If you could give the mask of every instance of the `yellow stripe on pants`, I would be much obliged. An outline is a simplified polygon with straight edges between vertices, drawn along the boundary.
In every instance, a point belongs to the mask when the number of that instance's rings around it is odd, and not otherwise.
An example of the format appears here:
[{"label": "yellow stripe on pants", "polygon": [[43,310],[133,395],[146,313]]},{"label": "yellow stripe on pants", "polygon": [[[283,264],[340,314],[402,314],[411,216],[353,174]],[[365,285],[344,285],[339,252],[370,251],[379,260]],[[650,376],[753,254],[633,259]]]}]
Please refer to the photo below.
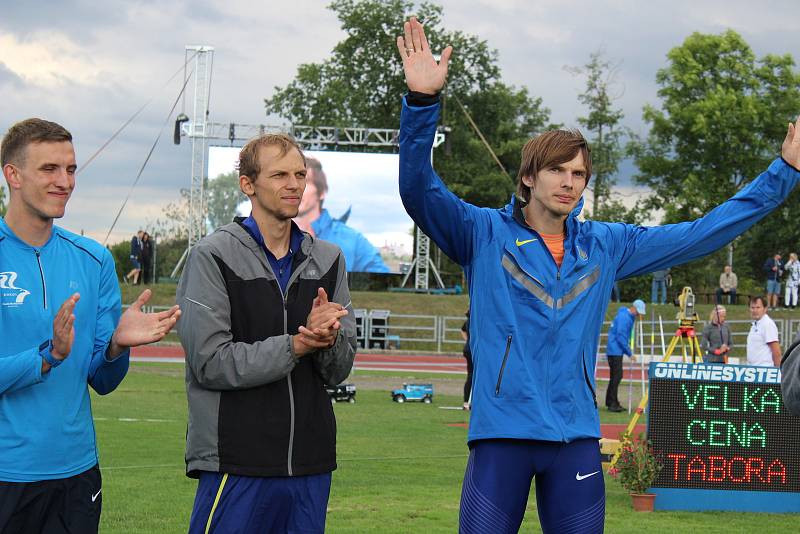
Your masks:
[{"label": "yellow stripe on pants", "polygon": [[209,515],[205,531],[205,534],[209,534],[214,513],[218,504],[225,485],[228,477],[227,473],[223,475],[223,476]]}]

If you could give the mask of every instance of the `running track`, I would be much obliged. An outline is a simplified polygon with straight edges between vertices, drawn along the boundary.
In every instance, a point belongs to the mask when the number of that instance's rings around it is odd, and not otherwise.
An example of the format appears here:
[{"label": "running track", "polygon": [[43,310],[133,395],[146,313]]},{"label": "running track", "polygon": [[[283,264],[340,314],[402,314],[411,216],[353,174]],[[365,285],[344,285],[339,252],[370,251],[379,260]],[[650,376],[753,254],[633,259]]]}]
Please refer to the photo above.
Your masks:
[{"label": "running track", "polygon": [[[355,370],[405,371],[435,373],[466,374],[466,362],[461,356],[451,355],[421,355],[359,352],[356,357]],[[184,363],[184,353],[181,346],[149,346],[132,348],[132,361]],[[598,362],[596,378],[601,379],[609,379],[609,370],[602,357]],[[624,379],[640,380],[640,368],[637,363],[634,368],[626,368],[624,372]]]}]

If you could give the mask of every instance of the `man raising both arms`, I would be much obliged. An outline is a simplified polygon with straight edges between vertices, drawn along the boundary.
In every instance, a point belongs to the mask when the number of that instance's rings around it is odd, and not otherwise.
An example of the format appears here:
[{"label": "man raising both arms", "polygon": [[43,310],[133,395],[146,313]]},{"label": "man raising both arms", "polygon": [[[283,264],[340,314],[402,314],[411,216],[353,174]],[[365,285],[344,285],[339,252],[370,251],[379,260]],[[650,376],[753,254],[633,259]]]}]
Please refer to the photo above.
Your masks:
[{"label": "man raising both arms", "polygon": [[108,250],[96,242],[54,226],[53,219],[62,217],[75,185],[76,162],[71,133],[56,123],[30,118],[12,126],[3,138],[0,159],[11,196],[5,220],[0,220],[0,452],[0,532],[92,533],[98,530],[102,499],[100,471],[87,382],[99,395],[110,393],[120,384],[129,367],[129,347],[159,341],[175,325],[180,313],[177,306],[157,314],[145,314],[140,310],[150,297],[149,289],[142,293],[134,304],[120,317],[121,302],[113,258]]},{"label": "man raising both arms", "polygon": [[470,290],[471,315],[470,334],[474,362],[473,401],[468,439],[470,451],[462,490],[460,532],[517,532],[522,521],[531,482],[535,478],[539,517],[544,533],[597,533],[603,530],[605,500],[599,445],[599,421],[595,398],[594,375],[599,334],[614,281],[683,263],[710,253],[736,237],[779,205],[800,179],[800,120],[789,127],[780,158],[773,161],[768,170],[728,201],[696,221],[651,228],[622,224],[578,220],[583,194],[592,172],[589,145],[578,131],[554,130],[531,139],[523,148],[516,195],[503,209],[477,208],[455,197],[432,170],[430,155],[439,112],[439,94],[444,84],[452,48],[444,49],[440,64],[434,60],[420,23],[414,18],[404,24],[404,35],[397,40],[409,91],[403,102],[400,132],[400,195],[409,214],[447,255],[464,267]]}]

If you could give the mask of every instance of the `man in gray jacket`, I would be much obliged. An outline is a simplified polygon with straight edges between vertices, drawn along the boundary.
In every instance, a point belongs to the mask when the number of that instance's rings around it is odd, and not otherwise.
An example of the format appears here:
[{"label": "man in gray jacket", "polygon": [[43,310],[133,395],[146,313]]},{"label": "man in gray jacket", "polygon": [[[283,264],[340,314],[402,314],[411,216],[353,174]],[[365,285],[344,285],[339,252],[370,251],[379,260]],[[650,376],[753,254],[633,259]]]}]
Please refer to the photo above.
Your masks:
[{"label": "man in gray jacket", "polygon": [[187,475],[200,480],[188,532],[323,532],[332,471],[336,468],[335,452],[336,422],[324,384],[339,384],[349,375],[355,354],[356,340],[344,258],[339,247],[302,232],[294,222],[305,186],[306,168],[302,151],[289,135],[264,135],[249,142],[239,154],[240,189],[251,199],[251,216],[239,218],[198,242],[192,249],[178,288],[177,299],[185,308],[179,333],[186,355],[186,379],[189,408],[186,455]]}]

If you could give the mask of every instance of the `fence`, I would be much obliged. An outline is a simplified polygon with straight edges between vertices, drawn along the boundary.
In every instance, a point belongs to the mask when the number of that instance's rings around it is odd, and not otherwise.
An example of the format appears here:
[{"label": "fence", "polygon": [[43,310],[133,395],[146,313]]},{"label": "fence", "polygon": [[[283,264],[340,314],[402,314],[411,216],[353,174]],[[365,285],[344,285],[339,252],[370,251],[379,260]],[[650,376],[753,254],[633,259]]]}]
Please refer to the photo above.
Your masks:
[{"label": "fence", "polygon": [[[446,353],[460,353],[464,342],[461,336],[461,327],[465,320],[464,316],[449,316],[394,314],[386,310],[355,309],[358,345],[362,348],[411,350]],[[645,319],[642,323],[643,343],[639,348],[638,323],[636,329],[637,335],[634,345],[634,353],[645,355],[645,361],[651,353],[657,357],[663,354],[660,325],[656,320],[655,324]],[[752,323],[748,320],[731,320],[726,322],[732,333],[731,357],[739,358],[741,362],[745,361],[747,336]],[[774,319],[778,328],[782,348],[786,349],[796,336],[800,335],[800,319]],[[667,346],[677,330],[678,322],[674,320],[663,321],[663,347]],[[605,321],[603,325],[599,341],[598,354],[605,354],[606,345],[610,321]],[[150,312],[166,310],[168,306],[145,306],[143,311]],[[699,337],[707,321],[698,321],[695,326]],[[171,331],[169,340],[178,341],[175,333]],[[679,344],[674,356],[681,356]]]}]

